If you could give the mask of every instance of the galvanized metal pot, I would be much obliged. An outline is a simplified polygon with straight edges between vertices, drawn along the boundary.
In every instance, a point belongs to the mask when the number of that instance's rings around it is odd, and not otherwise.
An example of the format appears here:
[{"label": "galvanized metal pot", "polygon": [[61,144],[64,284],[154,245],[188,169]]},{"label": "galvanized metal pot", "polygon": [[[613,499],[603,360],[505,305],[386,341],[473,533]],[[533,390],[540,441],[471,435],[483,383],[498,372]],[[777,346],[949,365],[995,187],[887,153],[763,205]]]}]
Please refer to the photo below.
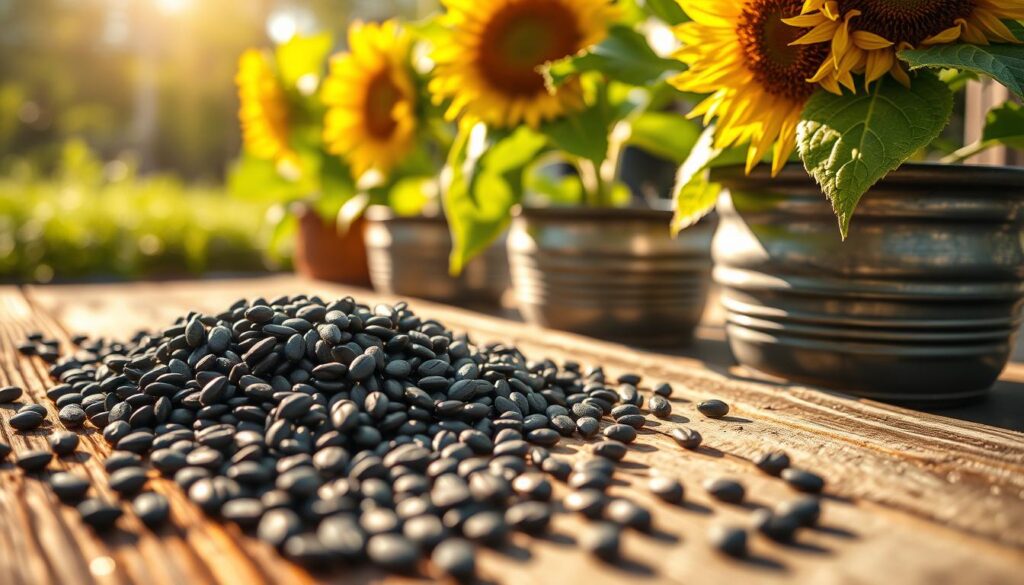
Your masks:
[{"label": "galvanized metal pot", "polygon": [[847,241],[842,243],[830,205],[800,165],[790,164],[773,180],[762,169],[745,178],[741,169],[723,169],[715,178],[727,187],[718,204],[720,220],[713,244],[714,280],[721,285],[730,346],[740,364],[789,379],[887,401],[935,407],[978,399],[993,384],[1008,360],[1020,320],[1024,290],[1024,169],[920,164],[906,164],[873,187],[860,202]]},{"label": "galvanized metal pot", "polygon": [[460,276],[456,278],[449,275],[448,262],[453,243],[444,216],[425,216],[403,217],[395,216],[388,207],[372,206],[365,212],[366,222],[365,234],[370,275],[374,289],[388,294],[403,295],[445,302],[458,301],[496,303],[509,287],[509,268],[503,240],[490,247],[485,253],[469,262]]},{"label": "galvanized metal pot", "polygon": [[507,239],[513,287],[519,309],[528,322],[629,344],[648,346],[680,345],[688,341],[703,312],[710,281],[710,243],[713,230],[711,222],[700,223],[673,240],[669,231],[670,211],[649,209],[553,208],[524,209],[514,220]]}]

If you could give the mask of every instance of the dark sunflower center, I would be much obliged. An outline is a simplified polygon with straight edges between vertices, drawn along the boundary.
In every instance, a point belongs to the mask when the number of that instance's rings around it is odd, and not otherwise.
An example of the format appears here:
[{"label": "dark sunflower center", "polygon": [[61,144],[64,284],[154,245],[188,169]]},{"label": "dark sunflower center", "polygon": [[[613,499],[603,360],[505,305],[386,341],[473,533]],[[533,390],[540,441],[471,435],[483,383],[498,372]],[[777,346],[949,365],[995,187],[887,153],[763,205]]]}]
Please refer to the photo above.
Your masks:
[{"label": "dark sunflower center", "polygon": [[367,133],[376,138],[389,139],[398,124],[393,115],[394,106],[401,100],[401,91],[394,83],[387,71],[383,71],[378,73],[373,77],[368,85],[366,98],[364,106],[364,122]]},{"label": "dark sunflower center", "polygon": [[907,42],[915,46],[927,38],[953,26],[957,19],[969,17],[975,6],[974,0],[839,0],[840,13],[845,14],[851,10],[860,10],[861,14],[851,21],[852,29],[869,31],[895,43]]},{"label": "dark sunflower center", "polygon": [[582,37],[574,12],[560,2],[551,0],[523,0],[508,4],[494,14],[483,30],[477,62],[481,75],[493,86],[505,93],[515,95],[532,95],[544,90],[544,78],[536,69],[545,63],[568,56],[579,50]]},{"label": "dark sunflower center", "polygon": [[812,77],[828,54],[829,43],[790,46],[790,43],[806,33],[809,29],[793,27],[782,22],[783,18],[799,15],[803,0],[750,0],[743,9],[737,25],[737,34],[744,53],[746,65],[754,74],[755,78],[769,93],[799,101],[806,99],[814,91],[814,85],[807,83],[806,79]]}]

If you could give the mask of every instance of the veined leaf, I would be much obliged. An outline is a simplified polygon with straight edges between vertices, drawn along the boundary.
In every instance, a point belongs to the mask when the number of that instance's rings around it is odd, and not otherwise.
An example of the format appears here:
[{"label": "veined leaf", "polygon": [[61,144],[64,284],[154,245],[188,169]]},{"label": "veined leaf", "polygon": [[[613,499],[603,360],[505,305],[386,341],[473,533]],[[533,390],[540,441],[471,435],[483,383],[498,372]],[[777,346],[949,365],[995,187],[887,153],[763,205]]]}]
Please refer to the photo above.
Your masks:
[{"label": "veined leaf", "polygon": [[651,49],[643,35],[628,27],[617,25],[610,28],[607,38],[584,53],[555,61],[543,68],[543,72],[549,85],[556,87],[563,84],[569,79],[587,71],[597,71],[612,79],[638,86],[648,85],[671,73],[681,71],[684,66],[681,62],[660,57]]},{"label": "veined leaf", "polygon": [[482,125],[462,127],[453,145],[445,171],[448,176],[443,195],[444,209],[453,241],[453,247],[449,261],[450,270],[453,275],[458,275],[469,260],[486,249],[509,225],[511,208],[522,199],[524,168],[532,162],[547,142],[544,136],[524,126],[508,134],[493,135]]},{"label": "veined leaf", "polygon": [[900,51],[897,56],[908,63],[912,69],[929,68],[952,68],[970,71],[991,77],[1006,87],[1018,96],[1024,98],[1024,45],[1001,44],[983,45],[961,44],[936,45],[920,49],[911,49]]},{"label": "veined leaf", "polygon": [[838,96],[828,92],[819,91],[808,100],[798,126],[797,149],[806,169],[815,179],[831,202],[838,219],[841,235],[845,239],[848,233],[851,217],[862,195],[875,183],[937,137],[948,121],[952,110],[952,94],[946,85],[929,72],[916,75],[909,89],[888,77],[876,82],[868,92]]}]

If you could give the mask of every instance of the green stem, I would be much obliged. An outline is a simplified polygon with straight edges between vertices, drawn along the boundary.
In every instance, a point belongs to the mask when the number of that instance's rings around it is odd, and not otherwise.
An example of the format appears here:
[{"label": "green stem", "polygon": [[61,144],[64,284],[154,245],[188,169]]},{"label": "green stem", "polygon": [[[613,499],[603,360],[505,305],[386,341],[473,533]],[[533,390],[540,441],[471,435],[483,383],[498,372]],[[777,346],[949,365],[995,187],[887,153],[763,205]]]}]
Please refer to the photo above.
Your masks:
[{"label": "green stem", "polygon": [[962,162],[967,159],[993,146],[989,141],[978,141],[971,144],[967,145],[940,159],[940,162],[950,164]]}]

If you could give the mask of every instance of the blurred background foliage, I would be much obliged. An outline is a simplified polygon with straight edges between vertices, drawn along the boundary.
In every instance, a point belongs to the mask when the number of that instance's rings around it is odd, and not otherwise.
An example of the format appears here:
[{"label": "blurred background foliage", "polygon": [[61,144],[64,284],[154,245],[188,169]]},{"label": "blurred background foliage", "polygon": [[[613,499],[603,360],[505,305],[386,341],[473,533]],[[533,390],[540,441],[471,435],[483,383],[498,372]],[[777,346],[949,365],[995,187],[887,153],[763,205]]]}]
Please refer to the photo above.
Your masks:
[{"label": "blurred background foliage", "polygon": [[82,138],[106,161],[129,151],[137,158],[140,171],[168,170],[189,181],[219,181],[240,148],[234,80],[238,57],[245,48],[286,40],[296,33],[330,32],[338,50],[343,48],[345,28],[352,19],[377,20],[396,15],[414,17],[436,8],[434,0],[0,0],[0,171],[8,170],[15,159],[28,158],[44,172],[55,170],[64,140],[73,137]]},{"label": "blurred background foliage", "polygon": [[187,275],[213,271],[241,272],[271,268],[260,258],[266,206],[281,199],[273,192],[257,199],[232,199],[223,185],[240,148],[234,78],[239,55],[248,47],[268,47],[298,34],[326,31],[333,37],[336,51],[344,48],[346,26],[354,19],[379,20],[397,15],[414,18],[437,8],[435,0],[0,0],[0,281]]},{"label": "blurred background foliage", "polygon": [[134,159],[119,159],[104,163],[95,157],[82,140],[69,140],[61,150],[52,176],[40,177],[30,164],[15,165],[0,180],[0,278],[46,282],[58,279],[105,278],[172,277],[217,272],[250,272],[266,269],[260,247],[265,204],[226,196],[219,187],[186,186],[180,179],[166,173],[139,177]]}]

